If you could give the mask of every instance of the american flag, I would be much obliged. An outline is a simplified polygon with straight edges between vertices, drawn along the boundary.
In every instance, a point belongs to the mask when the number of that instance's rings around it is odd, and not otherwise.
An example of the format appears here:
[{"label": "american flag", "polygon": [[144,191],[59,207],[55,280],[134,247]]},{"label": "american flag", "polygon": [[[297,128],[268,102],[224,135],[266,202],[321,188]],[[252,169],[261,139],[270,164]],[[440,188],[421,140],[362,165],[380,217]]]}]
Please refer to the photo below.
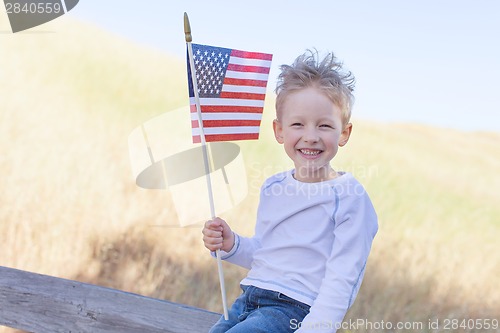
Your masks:
[{"label": "american flag", "polygon": [[[258,139],[266,91],[267,82],[272,58],[271,54],[244,51],[196,44],[192,44],[194,64],[203,123],[203,130],[206,142]],[[201,130],[199,125],[189,59],[188,60],[188,79],[193,142],[197,143],[201,142]]]}]

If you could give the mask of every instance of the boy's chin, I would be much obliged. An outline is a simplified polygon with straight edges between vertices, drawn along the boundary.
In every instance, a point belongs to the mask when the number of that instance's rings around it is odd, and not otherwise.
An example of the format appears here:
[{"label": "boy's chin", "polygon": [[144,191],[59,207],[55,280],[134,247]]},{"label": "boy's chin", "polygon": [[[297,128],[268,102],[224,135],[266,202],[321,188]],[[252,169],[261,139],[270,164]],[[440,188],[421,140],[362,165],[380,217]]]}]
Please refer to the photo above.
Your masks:
[{"label": "boy's chin", "polygon": [[301,178],[322,178],[326,177],[333,171],[331,167],[328,165],[315,165],[312,163],[309,164],[304,166],[304,165],[296,167],[295,168],[295,174],[299,176]]},{"label": "boy's chin", "polygon": [[304,170],[304,172],[322,172],[332,170],[328,162],[326,165],[324,161],[306,161],[306,163],[300,163],[295,164],[296,171],[297,170]]}]

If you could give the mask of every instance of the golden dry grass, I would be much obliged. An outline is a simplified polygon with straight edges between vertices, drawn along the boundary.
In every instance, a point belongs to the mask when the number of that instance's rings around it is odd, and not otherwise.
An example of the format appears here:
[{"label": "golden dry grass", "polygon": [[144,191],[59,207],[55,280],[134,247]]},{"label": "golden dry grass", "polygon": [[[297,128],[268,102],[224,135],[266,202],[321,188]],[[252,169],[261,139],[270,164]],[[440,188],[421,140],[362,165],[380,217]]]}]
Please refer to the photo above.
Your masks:
[{"label": "golden dry grass", "polygon": [[[60,19],[46,26],[52,33],[0,35],[0,239],[0,265],[90,282],[221,312],[216,265],[203,247],[199,228],[166,228],[176,216],[168,192],[140,189],[133,182],[128,158],[127,137],[132,129],[154,116],[187,104],[186,81],[183,60],[140,47],[83,24]],[[371,196],[380,218],[380,230],[375,241],[361,293],[346,319],[362,318],[375,322],[427,322],[432,318],[492,318],[500,313],[500,293],[498,289],[500,217],[498,190],[500,186],[500,134],[467,132],[408,124],[382,124],[355,119],[352,139],[334,162],[336,168],[353,172],[366,187]],[[271,130],[272,102],[269,97],[264,119],[261,140],[241,143],[248,174],[249,194],[242,204],[223,215],[240,234],[251,235],[254,225],[259,186],[266,177],[291,166],[280,146],[273,141]],[[245,274],[245,270],[224,264],[229,302],[238,294],[238,282]],[[0,30],[6,25],[0,16]]]}]

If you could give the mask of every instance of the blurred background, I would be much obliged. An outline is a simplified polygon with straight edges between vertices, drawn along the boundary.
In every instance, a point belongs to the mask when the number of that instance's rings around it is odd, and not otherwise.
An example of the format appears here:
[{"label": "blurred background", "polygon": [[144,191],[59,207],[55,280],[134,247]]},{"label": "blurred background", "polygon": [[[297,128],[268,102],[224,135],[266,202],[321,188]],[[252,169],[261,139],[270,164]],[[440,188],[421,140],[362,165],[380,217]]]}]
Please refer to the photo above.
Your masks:
[{"label": "blurred background", "polygon": [[[177,217],[169,191],[139,189],[132,175],[127,146],[128,135],[143,123],[159,115],[188,105],[184,38],[182,18],[185,10],[190,16],[194,42],[275,54],[259,141],[239,142],[245,163],[249,193],[243,202],[222,215],[241,235],[251,236],[254,228],[259,189],[263,180],[275,173],[292,167],[281,146],[274,141],[271,123],[274,118],[274,88],[280,64],[289,63],[308,48],[334,52],[357,77],[356,102],[353,112],[354,130],[349,144],[340,150],[333,163],[334,168],[351,172],[364,184],[377,210],[380,224],[361,291],[346,319],[362,318],[372,322],[427,322],[431,320],[500,318],[500,298],[498,279],[500,275],[500,195],[500,103],[498,99],[500,68],[498,42],[500,4],[492,1],[422,1],[403,4],[395,1],[321,2],[314,7],[288,1],[253,1],[246,7],[233,7],[229,1],[188,1],[184,3],[84,0],[63,17],[24,32],[12,34],[6,13],[0,10],[0,210],[0,265],[87,282],[222,312],[216,264],[202,245],[201,227],[176,228]],[[239,294],[238,281],[246,274],[244,269],[224,264],[229,302]],[[490,332],[477,329],[459,329],[455,332]],[[190,121],[187,115],[178,122]]]}]

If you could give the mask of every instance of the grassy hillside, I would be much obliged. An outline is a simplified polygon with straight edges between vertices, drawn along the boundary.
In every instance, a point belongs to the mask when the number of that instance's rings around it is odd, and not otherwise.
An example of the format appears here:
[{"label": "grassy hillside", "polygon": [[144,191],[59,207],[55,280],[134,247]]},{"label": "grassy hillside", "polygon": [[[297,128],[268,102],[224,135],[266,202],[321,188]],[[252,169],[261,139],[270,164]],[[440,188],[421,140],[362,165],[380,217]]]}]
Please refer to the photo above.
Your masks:
[{"label": "grassy hillside", "polygon": [[[133,44],[92,27],[63,18],[48,24],[40,33],[0,34],[0,244],[0,265],[90,282],[214,310],[221,311],[216,266],[203,247],[199,228],[166,228],[176,218],[169,192],[139,189],[134,183],[129,164],[127,137],[135,127],[155,116],[187,104],[185,69],[184,61]],[[380,230],[375,241],[365,280],[357,301],[347,316],[377,322],[423,322],[426,326],[429,319],[491,318],[500,312],[500,294],[497,281],[500,274],[500,209],[499,205],[500,133],[474,133],[410,124],[384,124],[355,119],[352,140],[340,152],[334,163],[335,169],[351,171],[366,187],[380,217]],[[252,235],[259,187],[264,179],[274,173],[292,167],[281,148],[272,137],[273,102],[271,94],[267,100],[261,140],[240,143],[248,172],[249,195],[239,206],[223,215],[240,234]],[[230,302],[238,293],[238,283],[246,271],[225,264],[226,280]],[[0,15],[0,31],[9,29]]]}]

